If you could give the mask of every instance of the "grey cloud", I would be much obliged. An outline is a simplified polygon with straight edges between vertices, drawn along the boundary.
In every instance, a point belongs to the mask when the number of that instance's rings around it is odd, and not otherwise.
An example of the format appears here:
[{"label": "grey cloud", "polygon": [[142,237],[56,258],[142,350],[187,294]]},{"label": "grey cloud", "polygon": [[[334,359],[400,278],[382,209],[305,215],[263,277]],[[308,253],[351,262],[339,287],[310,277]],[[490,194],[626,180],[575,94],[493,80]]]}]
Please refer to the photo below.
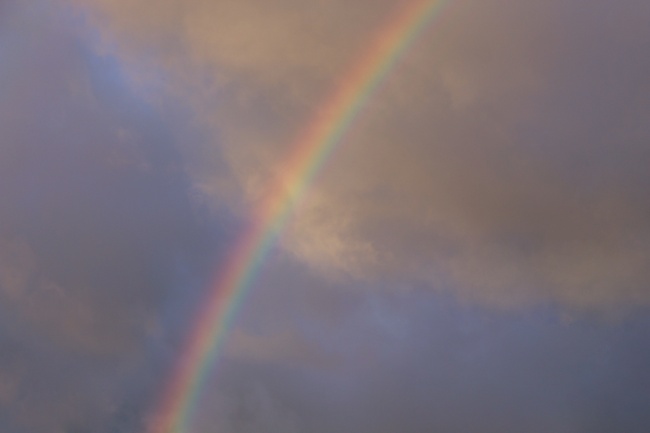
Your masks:
[{"label": "grey cloud", "polygon": [[[362,131],[354,132],[323,176],[325,198],[317,197],[292,229],[298,255],[317,261],[327,259],[320,247],[328,236],[372,246],[366,266],[379,274],[391,267],[399,274],[427,279],[437,286],[455,286],[463,297],[504,306],[549,299],[576,306],[598,307],[647,301],[647,209],[642,198],[648,181],[638,162],[647,160],[647,149],[629,135],[630,126],[638,138],[649,135],[642,115],[648,109],[627,98],[632,94],[645,93],[647,63],[640,53],[647,36],[640,21],[628,20],[628,15],[647,13],[645,6],[630,2],[609,16],[607,7],[593,9],[584,17],[576,11],[579,4],[546,2],[544,6],[510,2],[480,3],[443,15],[429,38],[417,45],[371,108]],[[634,37],[620,37],[616,29],[626,27]],[[341,231],[328,218],[347,220]],[[335,229],[323,234],[324,223]],[[603,35],[601,21],[610,24]],[[620,110],[627,102],[636,108]]]},{"label": "grey cloud", "polygon": [[[650,352],[646,337],[648,325],[647,308],[604,320],[601,315],[544,306],[505,313],[430,292],[429,287],[396,290],[389,285],[364,287],[353,283],[327,284],[304,275],[278,278],[266,274],[250,297],[237,323],[252,330],[261,325],[273,329],[281,322],[291,323],[312,344],[316,344],[323,358],[337,360],[333,367],[304,362],[289,349],[279,349],[275,357],[245,356],[224,356],[207,382],[195,416],[194,428],[198,431],[238,432],[265,426],[268,432],[300,431],[323,432],[354,431],[364,433],[400,430],[406,432],[437,431],[453,432],[476,431],[487,432],[514,431],[535,432],[558,431],[570,433],[627,431],[643,433],[650,423],[646,410],[648,377],[646,366]],[[313,301],[329,298],[329,303]]]},{"label": "grey cloud", "polygon": [[203,218],[183,169],[183,160],[175,150],[178,128],[172,133],[169,125],[183,125],[182,109],[153,104],[138,95],[114,58],[96,54],[76,16],[54,4],[39,1],[26,4],[10,1],[3,11],[0,47],[2,62],[0,81],[3,96],[0,105],[0,367],[0,429],[14,433],[35,432],[136,431],[153,400],[151,393],[156,389],[190,315],[185,313],[196,302],[209,274],[209,267],[229,238],[226,232],[232,218]]},{"label": "grey cloud", "polygon": [[[3,79],[11,83],[3,109],[2,186],[3,281],[7,284],[4,293],[21,303],[30,297],[36,309],[42,303],[42,313],[49,311],[53,301],[65,309],[67,302],[82,302],[71,306],[70,314],[82,313],[82,305],[89,302],[95,304],[88,320],[110,323],[121,309],[125,316],[110,327],[130,326],[130,317],[146,318],[148,308],[165,294],[166,280],[173,276],[174,268],[206,245],[189,197],[189,186],[183,176],[181,163],[172,146],[170,135],[163,124],[145,104],[129,98],[128,89],[119,82],[119,69],[110,59],[98,57],[80,47],[73,34],[53,25],[36,12],[35,22],[42,25],[36,33],[26,26],[32,37],[15,48],[11,62],[17,70]],[[110,334],[96,341],[110,346]],[[92,323],[79,324],[77,330],[92,328]],[[18,15],[17,26],[22,24]]]},{"label": "grey cloud", "polygon": [[[387,364],[380,360],[378,368],[355,372],[368,378],[360,378],[362,393],[358,400],[366,415],[359,416],[370,430],[391,426],[409,431],[420,431],[424,425],[447,431],[481,430],[486,432],[507,430],[538,431],[614,431],[624,425],[631,431],[643,431],[649,420],[638,410],[648,398],[641,383],[647,379],[645,373],[635,369],[633,358],[644,359],[648,356],[647,347],[630,341],[639,337],[648,324],[642,316],[617,326],[605,325],[584,318],[571,323],[564,323],[552,312],[540,311],[525,318],[521,316],[500,317],[471,310],[455,310],[447,304],[451,314],[433,306],[434,314],[427,314],[423,322],[412,321],[410,339],[404,341],[409,350],[404,352],[392,345]],[[638,381],[629,379],[628,369],[634,369]],[[380,414],[374,421],[370,414]],[[413,341],[417,341],[417,349],[413,350]]]},{"label": "grey cloud", "polygon": [[[332,432],[425,431],[647,431],[648,374],[647,311],[609,322],[586,316],[582,309],[647,303],[647,207],[645,203],[647,115],[646,3],[625,0],[612,9],[603,2],[493,2],[455,1],[411,50],[365,112],[296,215],[281,242],[290,255],[274,251],[238,318],[230,349],[209,379],[195,420],[198,431]],[[393,2],[319,2],[312,11],[306,2],[186,2],[102,1],[74,2],[90,9],[65,9],[58,2],[10,3],[1,29],[0,102],[0,429],[10,432],[139,432],[162,387],[195,303],[236,222],[219,214],[202,214],[201,200],[211,199],[217,212],[231,206],[243,213],[271,178],[296,132],[391,8]],[[106,42],[100,57],[85,32],[99,24]],[[484,307],[533,303],[548,305],[505,313]],[[147,95],[148,74],[161,72],[155,93]],[[192,111],[169,106],[180,95]],[[289,38],[311,25],[314,31],[303,38]],[[321,280],[304,262],[334,278]],[[196,18],[195,34],[185,34]]]},{"label": "grey cloud", "polygon": [[277,363],[283,365],[295,365],[303,367],[319,368],[324,369],[331,368],[336,365],[336,360],[321,348],[309,340],[307,336],[299,333],[292,329],[283,332],[267,333],[259,335],[240,329],[233,329],[228,338],[228,345],[224,351],[223,356],[236,359],[242,359],[248,362],[256,361],[262,363]]},{"label": "grey cloud", "polygon": [[223,408],[222,419],[219,430],[234,433],[245,432],[260,433],[269,431],[287,433],[296,433],[303,431],[300,427],[296,415],[284,406],[278,396],[273,394],[264,385],[257,384],[245,389],[238,390],[221,403]]},{"label": "grey cloud", "polygon": [[[455,287],[461,297],[504,307],[551,300],[573,306],[597,309],[648,302],[648,208],[643,197],[648,184],[647,165],[648,62],[643,50],[650,38],[646,25],[650,12],[643,1],[626,0],[614,8],[607,2],[523,2],[496,0],[485,2],[450,2],[422,37],[415,42],[334,156],[288,228],[283,245],[297,257],[326,273],[385,278],[390,275],[428,281],[434,287]],[[213,146],[186,149],[196,184],[219,204],[225,199],[243,208],[257,200],[294,140],[332,86],[395,7],[394,3],[336,2],[298,6],[290,2],[167,2],[143,21],[128,8],[147,9],[147,2],[79,1],[118,47],[117,54],[128,60],[140,54],[175,77],[163,91],[186,96],[199,120],[212,127],[222,141],[219,148],[231,170],[227,176],[211,168]]]},{"label": "grey cloud", "polygon": [[[342,431],[375,432],[400,430],[406,432],[436,431],[455,432],[471,431],[582,432],[645,431],[650,422],[646,412],[648,375],[645,366],[649,360],[650,350],[644,336],[648,328],[647,310],[609,321],[580,314],[568,318],[559,309],[544,307],[508,314],[460,304],[454,300],[431,294],[428,289],[405,292],[356,292],[349,287],[332,288],[338,296],[358,307],[338,316],[338,326],[309,315],[304,304],[301,310],[290,298],[306,287],[298,286],[274,293],[293,306],[288,315],[306,314],[301,328],[321,328],[321,347],[330,349],[343,363],[338,369],[298,368],[290,364],[247,362],[231,359],[221,364],[201,407],[199,418],[204,417],[205,431],[211,431],[207,419],[227,424],[236,420],[252,425],[269,419],[262,403],[252,404],[251,399],[255,389],[263,389],[275,408],[303,431],[323,432]],[[268,432],[284,431],[279,425],[268,423]],[[234,428],[215,431],[240,431]]]}]

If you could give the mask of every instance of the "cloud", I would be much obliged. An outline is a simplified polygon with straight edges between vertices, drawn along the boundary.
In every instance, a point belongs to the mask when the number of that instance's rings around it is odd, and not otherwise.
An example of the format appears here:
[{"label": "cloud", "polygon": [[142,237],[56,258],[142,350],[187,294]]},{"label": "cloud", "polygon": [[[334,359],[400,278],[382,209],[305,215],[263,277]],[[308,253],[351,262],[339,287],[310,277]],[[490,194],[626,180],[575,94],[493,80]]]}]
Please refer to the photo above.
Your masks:
[{"label": "cloud", "polygon": [[333,358],[305,336],[299,334],[295,331],[288,330],[283,332],[278,332],[268,335],[256,335],[239,328],[229,332],[228,345],[224,352],[226,356],[236,359],[241,359],[249,362],[276,363],[284,365],[292,365],[322,369],[331,368],[336,362]]},{"label": "cloud", "polygon": [[[306,368],[287,359],[283,362],[224,357],[205,388],[206,392],[197,406],[196,431],[239,431],[266,425],[269,432],[282,432],[285,424],[293,424],[299,431],[328,432],[343,431],[372,432],[391,431],[416,432],[438,430],[449,432],[480,431],[488,433],[507,430],[532,432],[555,431],[614,431],[622,426],[632,432],[644,432],[650,420],[645,410],[647,374],[644,367],[650,358],[650,347],[646,341],[648,318],[645,311],[614,320],[602,320],[602,316],[578,314],[569,321],[559,309],[544,307],[504,313],[431,293],[429,289],[400,292],[346,286],[332,287],[328,294],[349,307],[347,311],[337,313],[333,324],[318,306],[295,301],[309,288],[302,284],[287,286],[280,288],[266,286],[278,303],[289,304],[281,316],[302,317],[301,330],[338,361],[337,368]],[[258,299],[248,303],[254,316],[278,316],[277,306],[265,304]],[[272,327],[275,321],[264,319]]]},{"label": "cloud", "polygon": [[[415,44],[363,114],[291,222],[281,242],[285,250],[272,253],[249,294],[227,348],[196,409],[196,431],[310,432],[442,431],[647,431],[647,317],[631,315],[614,323],[590,319],[566,306],[597,308],[647,303],[647,67],[645,56],[648,5],[626,0],[613,9],[604,2],[533,2],[457,0]],[[46,0],[0,4],[0,302],[0,430],[12,433],[141,432],[165,385],[195,304],[240,223],[228,211],[245,217],[277,169],[296,134],[396,5],[392,2],[204,1],[136,1]],[[541,301],[556,302],[563,310],[535,308],[504,314],[482,306],[519,306]]]},{"label": "cloud", "polygon": [[7,2],[0,37],[1,74],[0,129],[0,389],[0,430],[15,433],[103,431],[103,426],[113,425],[112,431],[135,431],[156,387],[187,318],[183,311],[194,303],[208,276],[208,267],[226,241],[227,219],[201,220],[201,208],[192,198],[192,187],[182,169],[183,163],[168,125],[183,125],[180,109],[169,110],[145,101],[133,91],[115,59],[95,54],[77,20],[54,4],[39,1],[27,4]]},{"label": "cloud", "polygon": [[287,433],[297,433],[301,431],[296,416],[282,404],[277,395],[272,395],[266,387],[259,384],[235,396],[231,396],[224,406],[224,413],[222,419],[222,430],[234,433],[245,432],[260,433],[269,431]]},{"label": "cloud", "polygon": [[[648,62],[642,51],[650,36],[644,23],[650,14],[645,2],[626,0],[615,8],[600,0],[586,10],[581,1],[539,3],[495,0],[451,2],[408,51],[327,166],[288,229],[283,245],[298,258],[325,272],[379,277],[396,276],[429,281],[432,286],[451,288],[463,297],[503,307],[550,300],[574,307],[599,308],[648,302],[649,218],[643,194],[648,185],[647,164]],[[176,77],[166,84],[168,92],[185,95],[194,107],[198,119],[213,127],[232,177],[217,176],[211,168],[210,147],[186,151],[197,156],[191,169],[196,183],[219,203],[228,198],[237,206],[255,201],[312,113],[395,9],[393,2],[325,2],[259,1],[217,2],[168,0],[153,12],[144,1],[78,0],[125,59],[141,56]]]}]

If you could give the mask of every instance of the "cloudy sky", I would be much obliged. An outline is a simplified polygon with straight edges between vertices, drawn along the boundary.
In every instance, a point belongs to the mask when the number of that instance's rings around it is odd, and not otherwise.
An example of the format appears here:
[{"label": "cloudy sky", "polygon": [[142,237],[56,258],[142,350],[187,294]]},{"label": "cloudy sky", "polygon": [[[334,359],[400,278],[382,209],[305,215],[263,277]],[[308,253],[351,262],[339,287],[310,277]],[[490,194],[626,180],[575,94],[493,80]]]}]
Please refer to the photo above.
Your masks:
[{"label": "cloudy sky", "polygon": [[[650,430],[650,163],[650,3],[646,0],[448,0],[402,55],[360,113],[291,216],[248,291],[183,433],[377,433],[400,432],[644,433]],[[412,0],[0,0],[0,431],[8,433],[146,433],[181,356],[203,302],[285,164],[293,144],[376,38]]]}]

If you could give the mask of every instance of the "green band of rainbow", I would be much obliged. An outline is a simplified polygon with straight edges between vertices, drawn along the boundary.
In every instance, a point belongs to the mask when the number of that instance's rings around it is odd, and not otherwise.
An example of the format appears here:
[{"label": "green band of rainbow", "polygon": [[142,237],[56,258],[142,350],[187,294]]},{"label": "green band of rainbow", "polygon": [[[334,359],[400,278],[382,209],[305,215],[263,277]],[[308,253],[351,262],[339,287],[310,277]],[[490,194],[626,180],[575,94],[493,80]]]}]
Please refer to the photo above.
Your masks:
[{"label": "green band of rainbow", "polygon": [[250,284],[296,203],[303,195],[324,163],[335,149],[365,104],[390,71],[400,56],[432,19],[438,14],[447,0],[413,0],[397,14],[379,34],[368,52],[344,78],[333,95],[316,115],[310,125],[296,143],[283,172],[285,177],[273,189],[257,210],[253,223],[244,234],[223,266],[207,300],[203,304],[194,328],[173,372],[172,378],[156,410],[149,431],[153,433],[185,433],[204,384],[225,341],[227,332]]}]

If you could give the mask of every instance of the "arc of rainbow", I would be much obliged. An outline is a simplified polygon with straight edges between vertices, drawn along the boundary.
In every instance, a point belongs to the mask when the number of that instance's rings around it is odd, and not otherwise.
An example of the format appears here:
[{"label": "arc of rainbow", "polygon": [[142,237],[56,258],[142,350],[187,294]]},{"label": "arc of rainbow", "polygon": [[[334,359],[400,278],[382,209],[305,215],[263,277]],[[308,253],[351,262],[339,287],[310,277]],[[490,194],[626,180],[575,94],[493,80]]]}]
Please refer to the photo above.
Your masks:
[{"label": "arc of rainbow", "polygon": [[278,182],[258,208],[252,224],[239,241],[226,262],[199,314],[193,331],[173,373],[172,378],[157,409],[150,429],[150,433],[185,433],[204,383],[226,338],[227,330],[252,280],[296,203],[303,195],[324,163],[335,149],[363,107],[388,74],[400,56],[434,17],[438,15],[447,0],[413,0],[380,31],[369,51],[344,78],[333,95],[322,108],[296,143],[285,167],[283,181]]}]

